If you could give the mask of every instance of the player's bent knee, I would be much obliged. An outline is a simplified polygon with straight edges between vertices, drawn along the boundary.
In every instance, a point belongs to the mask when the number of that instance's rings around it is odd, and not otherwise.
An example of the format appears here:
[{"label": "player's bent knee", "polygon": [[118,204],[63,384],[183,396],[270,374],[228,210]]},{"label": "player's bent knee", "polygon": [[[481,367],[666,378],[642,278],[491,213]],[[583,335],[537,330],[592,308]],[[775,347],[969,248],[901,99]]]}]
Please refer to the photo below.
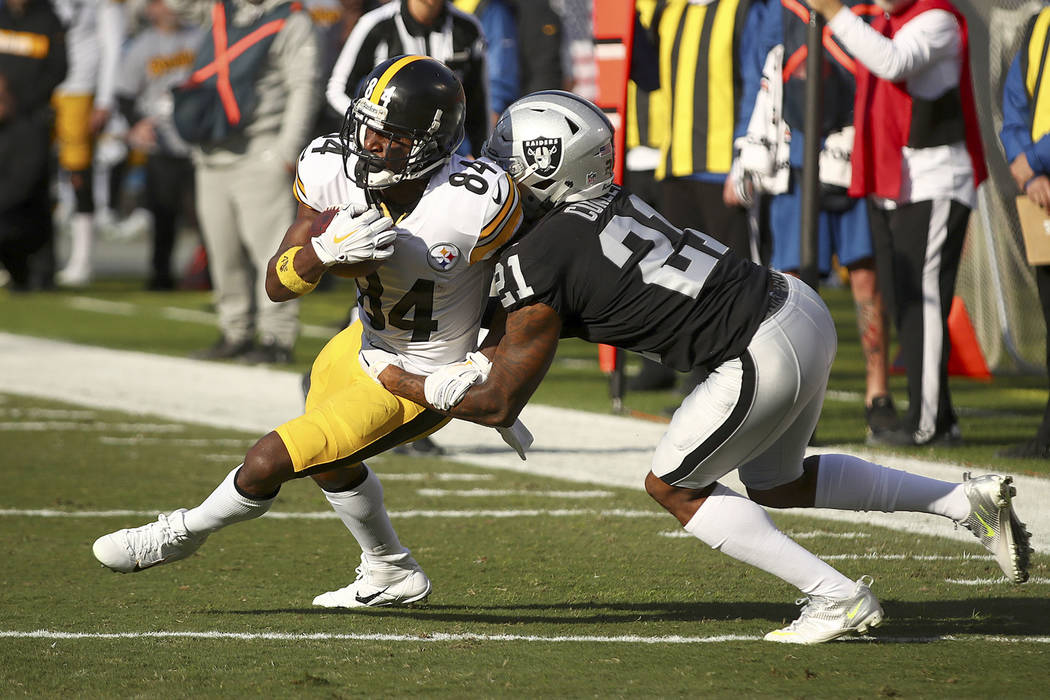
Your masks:
[{"label": "player's bent knee", "polygon": [[276,433],[271,432],[255,443],[247,452],[237,480],[237,486],[250,494],[274,492],[281,484],[296,477],[291,459],[283,442]]}]

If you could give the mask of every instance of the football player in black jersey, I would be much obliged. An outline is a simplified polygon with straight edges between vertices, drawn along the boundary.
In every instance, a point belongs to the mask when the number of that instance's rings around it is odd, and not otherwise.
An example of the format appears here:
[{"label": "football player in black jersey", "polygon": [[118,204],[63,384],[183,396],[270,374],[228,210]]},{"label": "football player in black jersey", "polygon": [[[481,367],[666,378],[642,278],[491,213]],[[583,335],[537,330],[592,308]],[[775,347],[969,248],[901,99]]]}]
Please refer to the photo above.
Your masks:
[{"label": "football player in black jersey", "polygon": [[[895,470],[844,454],[804,455],[818,419],[837,343],[835,326],[819,295],[800,281],[741,259],[700,231],[676,229],[644,202],[612,184],[612,128],[598,107],[568,92],[546,91],[527,96],[506,109],[485,150],[513,176],[524,196],[532,228],[502,251],[493,286],[506,314],[484,343],[492,366],[479,368],[471,361],[443,367],[425,378],[391,366],[379,378],[391,391],[457,417],[486,425],[510,425],[536,389],[554,357],[560,337],[577,337],[642,353],[678,370],[706,369],[710,374],[682,403],[657,447],[644,483],[650,495],[676,517],[688,532],[723,553],[758,567],[798,587],[808,598],[800,617],[789,626],[766,634],[767,641],[817,643],[866,631],[882,622],[883,611],[864,576],[854,582],[779,532],[761,506],[921,512],[943,515],[972,530],[992,553],[1010,581],[1026,580],[1030,537],[1011,507],[1011,477],[988,475],[953,483]],[[747,489],[748,498],[716,482],[735,468]]]}]

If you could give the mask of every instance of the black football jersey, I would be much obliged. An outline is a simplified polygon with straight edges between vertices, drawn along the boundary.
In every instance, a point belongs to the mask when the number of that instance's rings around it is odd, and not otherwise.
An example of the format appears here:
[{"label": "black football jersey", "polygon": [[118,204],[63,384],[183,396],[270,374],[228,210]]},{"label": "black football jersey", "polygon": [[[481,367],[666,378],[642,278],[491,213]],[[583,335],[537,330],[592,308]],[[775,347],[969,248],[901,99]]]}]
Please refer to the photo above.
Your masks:
[{"label": "black football jersey", "polygon": [[686,371],[696,367],[712,367],[743,353],[767,311],[770,275],[767,269],[729,253],[727,247],[698,231],[677,229],[640,199],[614,187],[607,196],[559,206],[502,252],[493,282],[494,292],[507,312],[538,302],[552,307],[563,320],[563,337],[576,337],[641,353],[677,370]]}]

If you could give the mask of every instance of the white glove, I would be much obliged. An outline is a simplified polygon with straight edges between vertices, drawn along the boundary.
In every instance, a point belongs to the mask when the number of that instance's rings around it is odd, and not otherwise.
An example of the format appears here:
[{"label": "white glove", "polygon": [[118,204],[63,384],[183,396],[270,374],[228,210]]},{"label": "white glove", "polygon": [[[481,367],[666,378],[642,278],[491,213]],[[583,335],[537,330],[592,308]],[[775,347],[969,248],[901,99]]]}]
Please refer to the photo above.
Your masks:
[{"label": "white glove", "polygon": [[428,403],[440,411],[447,411],[459,403],[472,385],[486,381],[492,364],[481,352],[471,352],[463,361],[443,366],[427,377],[424,382],[424,394]]},{"label": "white glove", "polygon": [[364,212],[356,214],[357,209],[351,205],[339,211],[323,232],[310,240],[319,259],[326,267],[339,263],[352,264],[369,260],[384,260],[393,254],[393,243],[397,235],[390,217],[383,216],[377,208],[368,208]]},{"label": "white glove", "polygon": [[515,419],[513,425],[509,427],[497,427],[496,429],[505,443],[512,447],[523,461],[526,460],[525,451],[533,444],[533,437],[531,433],[519,419]]},{"label": "white glove", "polygon": [[389,366],[391,365],[404,369],[401,358],[397,355],[378,348],[363,345],[359,353],[359,361],[363,370],[375,381],[381,384],[378,378],[380,373]]}]

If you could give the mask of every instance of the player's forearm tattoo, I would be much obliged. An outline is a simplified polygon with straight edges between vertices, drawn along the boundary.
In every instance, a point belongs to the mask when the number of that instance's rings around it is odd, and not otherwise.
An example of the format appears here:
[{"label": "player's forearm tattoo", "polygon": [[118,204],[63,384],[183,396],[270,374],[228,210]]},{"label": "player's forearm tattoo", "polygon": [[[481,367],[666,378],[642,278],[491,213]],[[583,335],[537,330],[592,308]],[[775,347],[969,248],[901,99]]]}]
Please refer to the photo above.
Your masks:
[{"label": "player's forearm tattoo", "polygon": [[424,393],[424,385],[425,377],[409,373],[397,367],[389,367],[381,376],[383,386],[392,393],[421,405],[426,405]]}]

